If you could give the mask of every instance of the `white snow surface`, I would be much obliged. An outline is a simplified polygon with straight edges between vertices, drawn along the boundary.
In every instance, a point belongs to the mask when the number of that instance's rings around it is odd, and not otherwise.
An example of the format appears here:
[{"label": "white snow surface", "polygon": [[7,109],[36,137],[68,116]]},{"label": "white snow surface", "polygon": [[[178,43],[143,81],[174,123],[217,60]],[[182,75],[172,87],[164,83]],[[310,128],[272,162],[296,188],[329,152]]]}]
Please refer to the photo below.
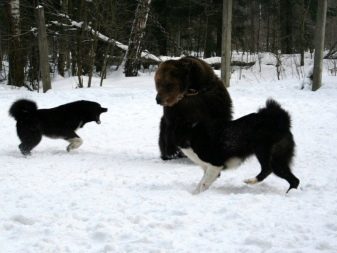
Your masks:
[{"label": "white snow surface", "polygon": [[[0,84],[0,126],[1,130],[0,161],[0,253],[54,253],[157,252],[212,252],[227,253],[252,252],[337,253],[337,78],[323,74],[323,88],[315,92],[297,89],[299,79],[289,79],[278,81],[252,81],[233,79],[229,91],[234,103],[235,118],[256,111],[269,98],[275,98],[292,116],[292,129],[297,145],[293,169],[294,174],[301,180],[300,189],[284,194],[288,188],[287,182],[272,175],[258,185],[245,185],[242,180],[256,176],[260,169],[256,158],[249,159],[236,170],[225,171],[207,191],[199,195],[191,195],[202,175],[202,169],[185,159],[166,161],[160,160],[158,145],[159,122],[163,109],[156,104],[153,77],[153,73],[134,78],[110,77],[102,87],[98,87],[99,79],[94,79],[94,87],[87,89],[75,89],[76,78],[58,78],[53,80],[53,89],[45,94],[10,88]],[[89,123],[77,132],[85,142],[78,150],[66,152],[66,141],[44,138],[28,158],[22,156],[17,147],[19,143],[15,128],[15,121],[8,116],[8,108],[18,98],[34,99],[40,108],[48,108],[76,100],[85,99],[99,102],[110,110],[101,116],[102,124]]]}]

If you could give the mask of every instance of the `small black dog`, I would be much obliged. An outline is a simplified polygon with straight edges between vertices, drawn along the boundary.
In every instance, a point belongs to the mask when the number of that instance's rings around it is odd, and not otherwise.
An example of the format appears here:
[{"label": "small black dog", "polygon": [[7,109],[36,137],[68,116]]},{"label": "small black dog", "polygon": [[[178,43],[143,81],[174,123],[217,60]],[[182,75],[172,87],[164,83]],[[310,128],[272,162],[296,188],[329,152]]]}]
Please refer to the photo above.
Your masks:
[{"label": "small black dog", "polygon": [[288,191],[293,188],[297,188],[299,184],[299,179],[294,176],[290,169],[290,164],[294,155],[294,151],[295,143],[290,128],[290,117],[288,113],[280,107],[278,103],[273,100],[267,100],[265,108],[260,109],[257,113],[250,114],[233,121],[221,120],[190,122],[188,129],[185,125],[179,128],[179,146],[185,155],[189,157],[192,161],[200,165],[204,171],[204,175],[197,187],[194,193],[199,193],[207,190],[220,174],[222,170],[231,167],[236,167],[246,158],[253,154],[256,156],[261,166],[261,172],[254,178],[244,181],[249,184],[254,184],[263,180],[272,172],[278,176],[288,181],[290,185]]},{"label": "small black dog", "polygon": [[23,155],[29,155],[32,149],[39,144],[43,135],[52,138],[62,138],[70,143],[67,147],[68,152],[81,146],[83,142],[82,139],[74,132],[79,128],[83,127],[88,122],[94,121],[98,124],[100,124],[100,113],[107,112],[107,108],[102,108],[99,103],[83,100],[77,101],[59,106],[54,108],[46,109],[37,109],[36,103],[32,101],[24,99],[22,99],[13,103],[9,111],[10,116],[14,117],[17,122],[17,134],[21,141],[19,148]]}]

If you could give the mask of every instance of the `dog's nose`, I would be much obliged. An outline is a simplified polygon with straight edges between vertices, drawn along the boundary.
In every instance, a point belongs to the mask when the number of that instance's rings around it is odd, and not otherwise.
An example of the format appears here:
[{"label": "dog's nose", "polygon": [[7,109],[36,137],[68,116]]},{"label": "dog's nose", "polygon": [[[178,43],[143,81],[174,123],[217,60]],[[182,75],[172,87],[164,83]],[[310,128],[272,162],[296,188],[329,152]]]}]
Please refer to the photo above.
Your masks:
[{"label": "dog's nose", "polygon": [[156,97],[156,100],[157,104],[161,104],[161,98],[158,94]]}]

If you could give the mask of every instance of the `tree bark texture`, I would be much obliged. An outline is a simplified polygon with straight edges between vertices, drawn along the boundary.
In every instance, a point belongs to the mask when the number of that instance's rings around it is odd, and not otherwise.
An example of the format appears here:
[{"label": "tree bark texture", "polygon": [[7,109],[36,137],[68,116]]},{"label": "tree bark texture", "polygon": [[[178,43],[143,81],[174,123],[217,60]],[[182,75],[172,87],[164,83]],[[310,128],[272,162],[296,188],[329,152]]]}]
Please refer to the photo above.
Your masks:
[{"label": "tree bark texture", "polygon": [[231,58],[231,39],[232,17],[232,0],[224,0],[223,5],[223,21],[222,42],[221,64],[221,79],[223,80],[225,87],[229,87],[230,83],[231,69],[230,70]]},{"label": "tree bark texture", "polygon": [[18,86],[19,87],[24,86],[24,62],[23,49],[21,43],[20,32],[21,34],[20,23],[20,0],[9,0],[7,4],[7,12],[9,27],[9,31],[11,37],[9,41],[9,50],[8,54],[9,58],[9,68],[8,85]]},{"label": "tree bark texture", "polygon": [[316,23],[315,34],[315,49],[314,64],[313,81],[312,90],[315,91],[321,87],[322,74],[323,54],[324,49],[325,27],[326,23],[327,5],[327,0],[320,0],[322,1],[318,1],[318,10]]},{"label": "tree bark texture", "polygon": [[48,44],[46,30],[45,22],[44,9],[41,5],[36,8],[36,13],[38,29],[38,38],[39,50],[40,68],[41,76],[43,87],[43,92],[47,92],[51,87],[50,72],[48,58]]},{"label": "tree bark texture", "polygon": [[142,52],[141,44],[145,33],[145,31],[151,0],[140,0],[137,7],[135,17],[132,28],[129,40],[128,49],[126,53],[125,72],[125,77],[133,76],[137,76],[140,65],[141,52]]}]

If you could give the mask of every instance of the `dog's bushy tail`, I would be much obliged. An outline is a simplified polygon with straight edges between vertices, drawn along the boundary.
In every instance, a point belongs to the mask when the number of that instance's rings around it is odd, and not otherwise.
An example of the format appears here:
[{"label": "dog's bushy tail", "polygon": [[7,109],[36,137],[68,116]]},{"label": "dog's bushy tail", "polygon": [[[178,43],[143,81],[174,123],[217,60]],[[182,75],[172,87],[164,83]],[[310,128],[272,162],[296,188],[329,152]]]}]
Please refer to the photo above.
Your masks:
[{"label": "dog's bushy tail", "polygon": [[35,102],[30,100],[24,99],[20,99],[13,103],[9,110],[9,115],[13,117],[16,120],[24,119],[25,118],[33,113],[37,111],[37,106]]},{"label": "dog's bushy tail", "polygon": [[265,116],[265,118],[269,120],[272,125],[276,126],[279,130],[284,131],[289,131],[291,127],[291,119],[289,113],[282,108],[279,103],[272,99],[268,99],[266,102],[266,106],[258,111],[258,113],[264,116]]}]

